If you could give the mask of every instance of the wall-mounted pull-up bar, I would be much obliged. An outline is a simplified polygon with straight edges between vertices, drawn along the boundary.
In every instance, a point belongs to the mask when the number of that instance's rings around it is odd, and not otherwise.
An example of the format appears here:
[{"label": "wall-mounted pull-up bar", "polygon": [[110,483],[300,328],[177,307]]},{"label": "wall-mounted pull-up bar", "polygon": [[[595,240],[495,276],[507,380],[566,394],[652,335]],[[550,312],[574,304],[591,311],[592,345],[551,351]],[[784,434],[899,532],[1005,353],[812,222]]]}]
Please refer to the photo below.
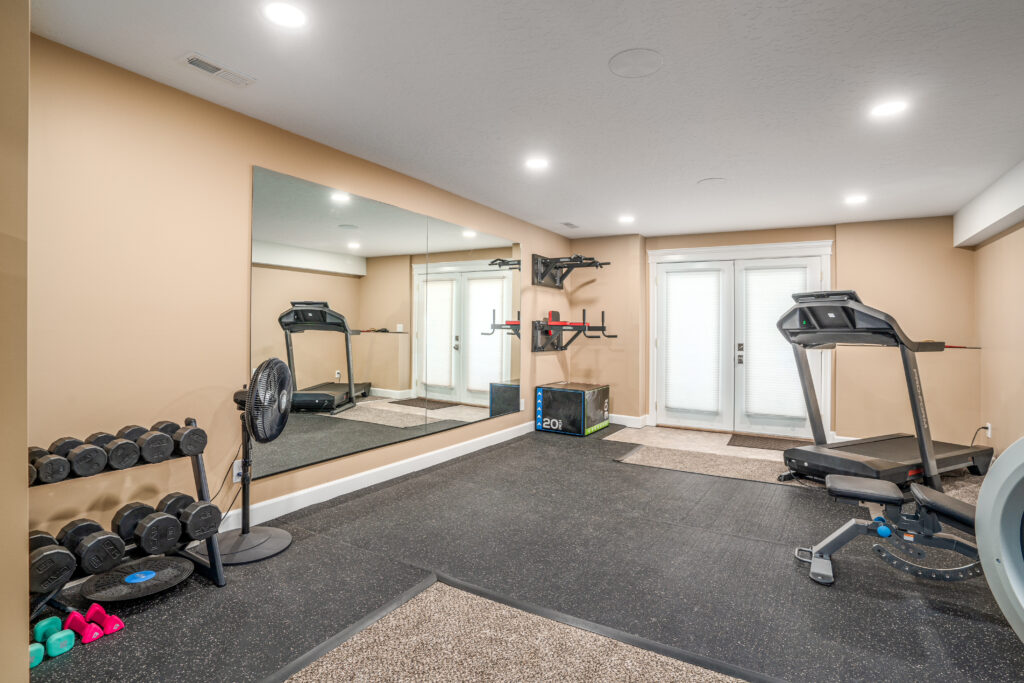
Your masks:
[{"label": "wall-mounted pull-up bar", "polygon": [[[593,325],[586,320],[586,311],[584,308],[581,322],[573,322],[561,321],[557,311],[550,311],[547,320],[533,321],[532,351],[536,352],[557,351],[564,351],[581,335],[588,338],[615,338],[619,335],[606,334],[605,313],[601,312],[601,325]],[[573,332],[572,336],[564,341],[563,335],[567,332]],[[589,334],[597,331],[601,334]]]},{"label": "wall-mounted pull-up bar", "polygon": [[517,311],[517,320],[508,320],[503,323],[496,322],[496,310],[492,308],[492,317],[491,330],[488,332],[482,332],[481,335],[486,336],[491,336],[498,330],[507,330],[507,334],[520,337],[520,312]]},{"label": "wall-mounted pull-up bar", "polygon": [[496,267],[505,270],[521,270],[521,260],[517,259],[508,259],[496,258],[489,263],[488,265]]},{"label": "wall-mounted pull-up bar", "polygon": [[600,268],[606,265],[610,265],[610,262],[601,262],[592,257],[585,257],[579,254],[568,257],[547,258],[533,253],[532,260],[533,271],[532,276],[532,284],[535,285],[562,289],[565,278],[577,268]]}]

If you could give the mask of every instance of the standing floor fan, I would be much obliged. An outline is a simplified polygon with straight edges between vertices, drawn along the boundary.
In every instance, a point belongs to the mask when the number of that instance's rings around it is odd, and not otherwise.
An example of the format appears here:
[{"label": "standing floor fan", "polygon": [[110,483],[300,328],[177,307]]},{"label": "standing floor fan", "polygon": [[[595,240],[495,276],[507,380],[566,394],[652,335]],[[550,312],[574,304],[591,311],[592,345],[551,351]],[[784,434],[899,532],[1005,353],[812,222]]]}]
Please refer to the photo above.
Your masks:
[{"label": "standing floor fan", "polygon": [[[283,431],[289,417],[293,387],[291,374],[287,365],[276,357],[261,363],[253,374],[241,409],[242,454],[241,478],[242,496],[242,524],[241,529],[218,533],[223,565],[237,565],[255,562],[269,558],[284,551],[292,542],[292,534],[282,529],[263,526],[250,527],[250,491],[252,467],[251,442],[268,443],[277,438]],[[236,396],[236,403],[242,403]]]}]

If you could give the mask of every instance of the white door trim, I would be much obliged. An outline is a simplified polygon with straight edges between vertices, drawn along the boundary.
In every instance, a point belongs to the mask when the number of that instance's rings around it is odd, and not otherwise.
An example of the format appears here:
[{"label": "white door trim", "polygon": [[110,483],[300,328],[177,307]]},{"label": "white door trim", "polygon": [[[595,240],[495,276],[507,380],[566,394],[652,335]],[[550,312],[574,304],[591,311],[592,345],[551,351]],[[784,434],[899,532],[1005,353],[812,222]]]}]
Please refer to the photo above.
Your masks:
[{"label": "white door trim", "polygon": [[[649,333],[648,365],[649,369],[649,400],[647,418],[647,425],[657,425],[657,325],[658,319],[657,280],[657,264],[709,260],[747,260],[763,258],[782,258],[796,256],[821,256],[821,281],[832,287],[831,257],[833,250],[833,240],[799,242],[665,249],[648,251]],[[823,354],[822,385],[816,388],[822,408],[822,417],[826,430],[831,430],[832,412],[833,352],[827,349]]]}]

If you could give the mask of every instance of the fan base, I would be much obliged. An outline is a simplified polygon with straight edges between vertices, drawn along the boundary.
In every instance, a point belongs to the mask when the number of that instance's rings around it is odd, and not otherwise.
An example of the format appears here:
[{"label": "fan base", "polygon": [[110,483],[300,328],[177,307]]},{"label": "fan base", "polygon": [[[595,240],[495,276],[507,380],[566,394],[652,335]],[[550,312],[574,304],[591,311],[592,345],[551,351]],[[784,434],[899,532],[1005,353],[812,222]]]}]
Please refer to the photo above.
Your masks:
[{"label": "fan base", "polygon": [[[271,527],[256,526],[250,528],[249,533],[243,534],[240,529],[220,533],[217,537],[219,542],[222,561],[224,565],[240,565],[260,561],[281,553],[291,545],[292,539],[291,534],[285,530]],[[206,555],[206,544],[202,544],[194,552],[202,556]]]}]

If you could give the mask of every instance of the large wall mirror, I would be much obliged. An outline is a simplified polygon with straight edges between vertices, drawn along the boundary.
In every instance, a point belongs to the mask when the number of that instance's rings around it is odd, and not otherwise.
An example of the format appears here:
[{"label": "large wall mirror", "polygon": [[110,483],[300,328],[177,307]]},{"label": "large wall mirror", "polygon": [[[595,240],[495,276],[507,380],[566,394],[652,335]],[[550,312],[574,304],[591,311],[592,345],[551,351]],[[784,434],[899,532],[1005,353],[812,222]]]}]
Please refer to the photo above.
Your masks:
[{"label": "large wall mirror", "polygon": [[256,444],[253,453],[254,477],[260,477],[449,429],[520,410],[519,372],[520,354],[519,318],[520,246],[468,226],[460,226],[256,166],[254,170],[251,265],[251,366],[273,356],[288,361],[296,381],[292,415],[282,436],[268,444]]}]

